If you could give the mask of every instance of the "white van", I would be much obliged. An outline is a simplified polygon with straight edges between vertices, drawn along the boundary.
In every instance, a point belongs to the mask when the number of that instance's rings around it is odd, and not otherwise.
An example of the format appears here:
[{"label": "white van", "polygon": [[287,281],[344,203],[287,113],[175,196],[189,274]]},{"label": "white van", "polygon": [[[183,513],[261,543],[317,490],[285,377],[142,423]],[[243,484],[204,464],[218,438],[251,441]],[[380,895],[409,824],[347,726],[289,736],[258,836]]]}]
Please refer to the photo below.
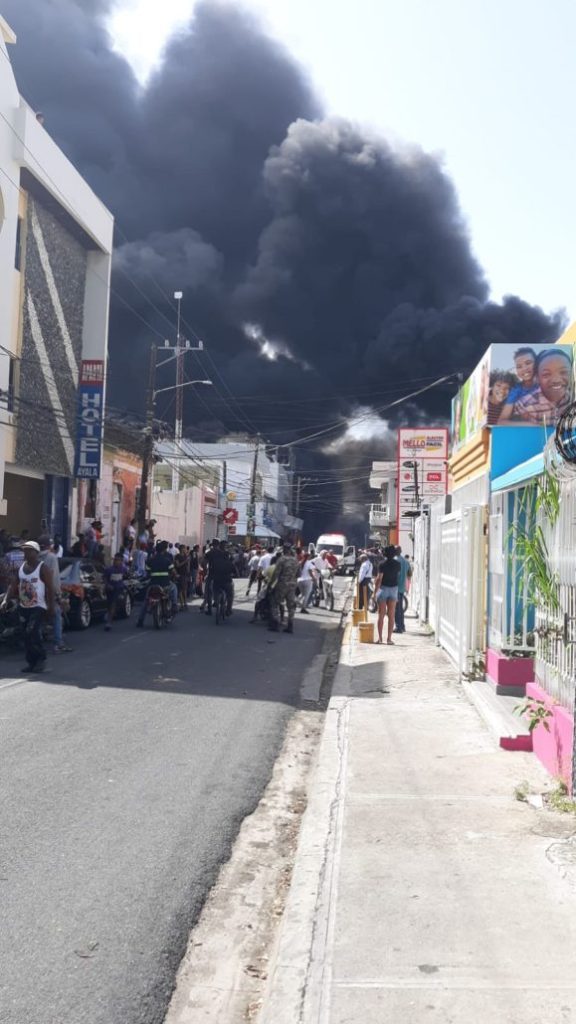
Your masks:
[{"label": "white van", "polygon": [[353,574],[356,561],[356,549],[352,546],[348,544],[345,535],[337,533],[332,534],[324,534],[319,536],[316,543],[316,552],[319,553],[323,550],[331,550],[338,560],[338,572],[345,574]]}]

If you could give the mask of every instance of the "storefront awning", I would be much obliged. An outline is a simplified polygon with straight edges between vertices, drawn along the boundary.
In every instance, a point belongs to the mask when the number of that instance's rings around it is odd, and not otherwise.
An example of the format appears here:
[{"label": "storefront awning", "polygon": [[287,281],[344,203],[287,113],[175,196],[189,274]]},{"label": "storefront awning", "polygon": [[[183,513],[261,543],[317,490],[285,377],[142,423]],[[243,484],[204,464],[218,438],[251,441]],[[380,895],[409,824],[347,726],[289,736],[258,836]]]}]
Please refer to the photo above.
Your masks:
[{"label": "storefront awning", "polygon": [[492,481],[491,490],[496,491],[510,490],[543,473],[544,471],[544,454],[540,453],[513,468]]},{"label": "storefront awning", "polygon": [[254,532],[254,536],[275,539],[280,539],[280,535],[275,532],[269,528],[263,525],[256,525]]}]

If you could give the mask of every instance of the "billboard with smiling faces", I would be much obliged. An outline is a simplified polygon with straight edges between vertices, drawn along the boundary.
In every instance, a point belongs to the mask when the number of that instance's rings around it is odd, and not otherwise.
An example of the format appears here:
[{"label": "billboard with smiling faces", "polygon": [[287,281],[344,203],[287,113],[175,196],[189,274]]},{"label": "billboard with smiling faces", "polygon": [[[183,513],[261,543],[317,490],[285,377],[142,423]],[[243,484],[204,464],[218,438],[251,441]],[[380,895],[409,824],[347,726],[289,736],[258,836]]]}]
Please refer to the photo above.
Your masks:
[{"label": "billboard with smiling faces", "polygon": [[572,347],[564,345],[536,345],[518,346],[506,344],[496,344],[491,346],[452,402],[452,437],[454,449],[466,443],[484,426],[554,426],[573,400],[574,388]]}]

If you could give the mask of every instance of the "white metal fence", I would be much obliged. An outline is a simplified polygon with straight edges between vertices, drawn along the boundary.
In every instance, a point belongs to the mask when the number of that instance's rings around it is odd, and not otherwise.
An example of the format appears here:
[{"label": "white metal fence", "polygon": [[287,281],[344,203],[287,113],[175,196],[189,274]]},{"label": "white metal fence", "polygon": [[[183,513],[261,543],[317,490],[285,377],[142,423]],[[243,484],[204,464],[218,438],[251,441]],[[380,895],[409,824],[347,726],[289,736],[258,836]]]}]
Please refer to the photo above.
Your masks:
[{"label": "white metal fence", "polygon": [[440,586],[442,543],[442,522],[446,508],[444,499],[431,505],[430,509],[429,532],[429,583],[428,606],[428,622],[437,635],[438,628],[440,597]]},{"label": "white metal fence", "polygon": [[502,651],[530,652],[534,649],[535,609],[528,597],[529,581],[518,556],[515,540],[515,530],[519,528],[530,532],[534,524],[534,504],[528,499],[526,486],[514,490],[493,494],[491,498],[489,524],[489,595],[488,640],[490,646]]},{"label": "white metal fence", "polygon": [[422,622],[428,622],[436,634],[437,642],[444,648],[463,674],[470,675],[474,673],[484,653],[486,616],[486,538],[485,533],[486,509],[484,505],[461,508],[450,514],[444,514],[445,505],[443,500],[435,503],[425,510],[415,525],[415,550],[412,606]]},{"label": "white metal fence", "polygon": [[546,541],[550,572],[556,575],[559,585],[559,611],[554,611],[540,605],[536,609],[536,673],[545,690],[568,710],[573,710],[576,672],[576,480],[560,482],[560,511],[555,523],[552,527],[541,510],[537,514],[537,520],[543,531]]},{"label": "white metal fence", "polygon": [[485,599],[486,547],[484,506],[475,506],[462,509],[443,517],[441,528],[441,556],[439,617],[437,634],[438,642],[445,649],[461,672],[466,675],[473,675],[485,650]]}]

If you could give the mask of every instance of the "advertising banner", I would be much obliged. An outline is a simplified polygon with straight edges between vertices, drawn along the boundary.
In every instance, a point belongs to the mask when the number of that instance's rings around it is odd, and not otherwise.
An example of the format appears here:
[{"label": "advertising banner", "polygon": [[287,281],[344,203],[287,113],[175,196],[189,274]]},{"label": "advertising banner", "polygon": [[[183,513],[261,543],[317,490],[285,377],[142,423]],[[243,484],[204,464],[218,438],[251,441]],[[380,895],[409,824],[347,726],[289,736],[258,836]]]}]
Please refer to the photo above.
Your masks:
[{"label": "advertising banner", "polygon": [[398,432],[398,490],[397,503],[399,544],[405,554],[413,556],[413,543],[414,521],[422,506],[447,493],[448,430],[444,428],[425,427],[427,428],[401,428]]},{"label": "advertising banner", "polygon": [[484,426],[553,426],[573,400],[574,391],[572,346],[543,344],[520,346],[508,344],[494,344],[489,348],[480,362],[452,402],[452,437],[454,450],[466,443]]},{"label": "advertising banner", "polygon": [[104,360],[82,360],[78,393],[78,408],[74,474],[75,478],[92,479],[99,479],[100,475],[104,414]]}]

